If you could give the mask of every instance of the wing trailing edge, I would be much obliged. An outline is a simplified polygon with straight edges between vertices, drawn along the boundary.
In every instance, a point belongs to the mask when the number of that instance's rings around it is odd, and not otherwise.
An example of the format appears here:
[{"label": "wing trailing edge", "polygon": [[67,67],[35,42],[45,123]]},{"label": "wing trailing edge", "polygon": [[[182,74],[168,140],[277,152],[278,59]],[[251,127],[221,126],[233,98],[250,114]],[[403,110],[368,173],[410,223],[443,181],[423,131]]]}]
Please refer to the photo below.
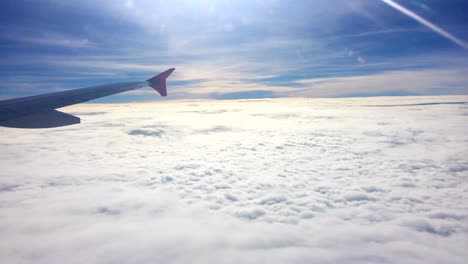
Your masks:
[{"label": "wing trailing edge", "polygon": [[66,126],[80,123],[80,118],[75,116],[54,110],[50,110],[48,111],[44,111],[28,115],[20,116],[17,118],[4,121],[0,123],[1,126],[13,128],[35,129],[42,128],[49,128]]}]

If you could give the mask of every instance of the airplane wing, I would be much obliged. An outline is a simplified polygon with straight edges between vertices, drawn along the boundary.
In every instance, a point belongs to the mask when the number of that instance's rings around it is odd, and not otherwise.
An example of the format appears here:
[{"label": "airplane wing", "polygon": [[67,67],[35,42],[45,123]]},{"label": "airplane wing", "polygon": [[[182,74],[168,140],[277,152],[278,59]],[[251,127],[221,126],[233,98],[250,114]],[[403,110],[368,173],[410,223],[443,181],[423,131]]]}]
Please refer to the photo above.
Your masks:
[{"label": "airplane wing", "polygon": [[131,82],[102,85],[72,90],[20,98],[0,101],[0,126],[15,128],[48,128],[64,126],[80,123],[80,118],[72,115],[60,112],[54,109],[81,103],[95,99],[144,87],[149,86],[156,90],[162,96],[167,96],[166,83],[166,78],[176,69],[172,68],[144,82]]}]

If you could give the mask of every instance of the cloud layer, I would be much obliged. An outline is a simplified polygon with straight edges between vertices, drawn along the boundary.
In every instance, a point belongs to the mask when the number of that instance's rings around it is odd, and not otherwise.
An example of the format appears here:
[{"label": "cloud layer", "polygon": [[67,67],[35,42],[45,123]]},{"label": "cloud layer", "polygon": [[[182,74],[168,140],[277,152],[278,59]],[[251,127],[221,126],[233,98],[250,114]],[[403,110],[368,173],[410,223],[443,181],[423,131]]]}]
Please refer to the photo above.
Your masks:
[{"label": "cloud layer", "polygon": [[468,256],[465,249],[468,232],[467,181],[468,176],[467,149],[467,97],[410,97],[406,98],[352,99],[284,99],[227,101],[194,101],[117,105],[81,105],[63,110],[81,116],[83,124],[64,128],[41,130],[18,130],[1,128],[0,215],[0,262],[5,263],[250,263],[463,263]]}]

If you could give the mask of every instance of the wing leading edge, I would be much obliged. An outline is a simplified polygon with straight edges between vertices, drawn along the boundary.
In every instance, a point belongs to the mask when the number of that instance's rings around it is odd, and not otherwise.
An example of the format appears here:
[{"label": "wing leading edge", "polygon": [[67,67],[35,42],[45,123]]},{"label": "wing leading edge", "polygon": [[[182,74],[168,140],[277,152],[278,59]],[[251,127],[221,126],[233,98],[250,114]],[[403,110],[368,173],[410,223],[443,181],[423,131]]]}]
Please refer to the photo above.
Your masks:
[{"label": "wing leading edge", "polygon": [[131,82],[102,85],[72,90],[20,98],[0,101],[0,126],[16,128],[47,128],[65,126],[80,123],[80,118],[75,116],[57,111],[55,109],[62,107],[81,103],[107,96],[149,86],[156,90],[162,96],[167,96],[166,78],[176,69],[172,68],[144,82]]}]

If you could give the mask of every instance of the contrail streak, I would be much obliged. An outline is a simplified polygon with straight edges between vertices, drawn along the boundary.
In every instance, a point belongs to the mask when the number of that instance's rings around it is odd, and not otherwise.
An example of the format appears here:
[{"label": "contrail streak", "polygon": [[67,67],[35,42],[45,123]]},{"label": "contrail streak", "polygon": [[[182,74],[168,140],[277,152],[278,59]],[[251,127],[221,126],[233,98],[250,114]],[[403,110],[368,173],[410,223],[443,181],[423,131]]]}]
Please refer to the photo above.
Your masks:
[{"label": "contrail streak", "polygon": [[380,0],[385,3],[413,19],[426,26],[435,32],[451,41],[465,49],[468,49],[468,43],[458,38],[446,31],[427,20],[408,9],[395,2],[392,0]]}]

